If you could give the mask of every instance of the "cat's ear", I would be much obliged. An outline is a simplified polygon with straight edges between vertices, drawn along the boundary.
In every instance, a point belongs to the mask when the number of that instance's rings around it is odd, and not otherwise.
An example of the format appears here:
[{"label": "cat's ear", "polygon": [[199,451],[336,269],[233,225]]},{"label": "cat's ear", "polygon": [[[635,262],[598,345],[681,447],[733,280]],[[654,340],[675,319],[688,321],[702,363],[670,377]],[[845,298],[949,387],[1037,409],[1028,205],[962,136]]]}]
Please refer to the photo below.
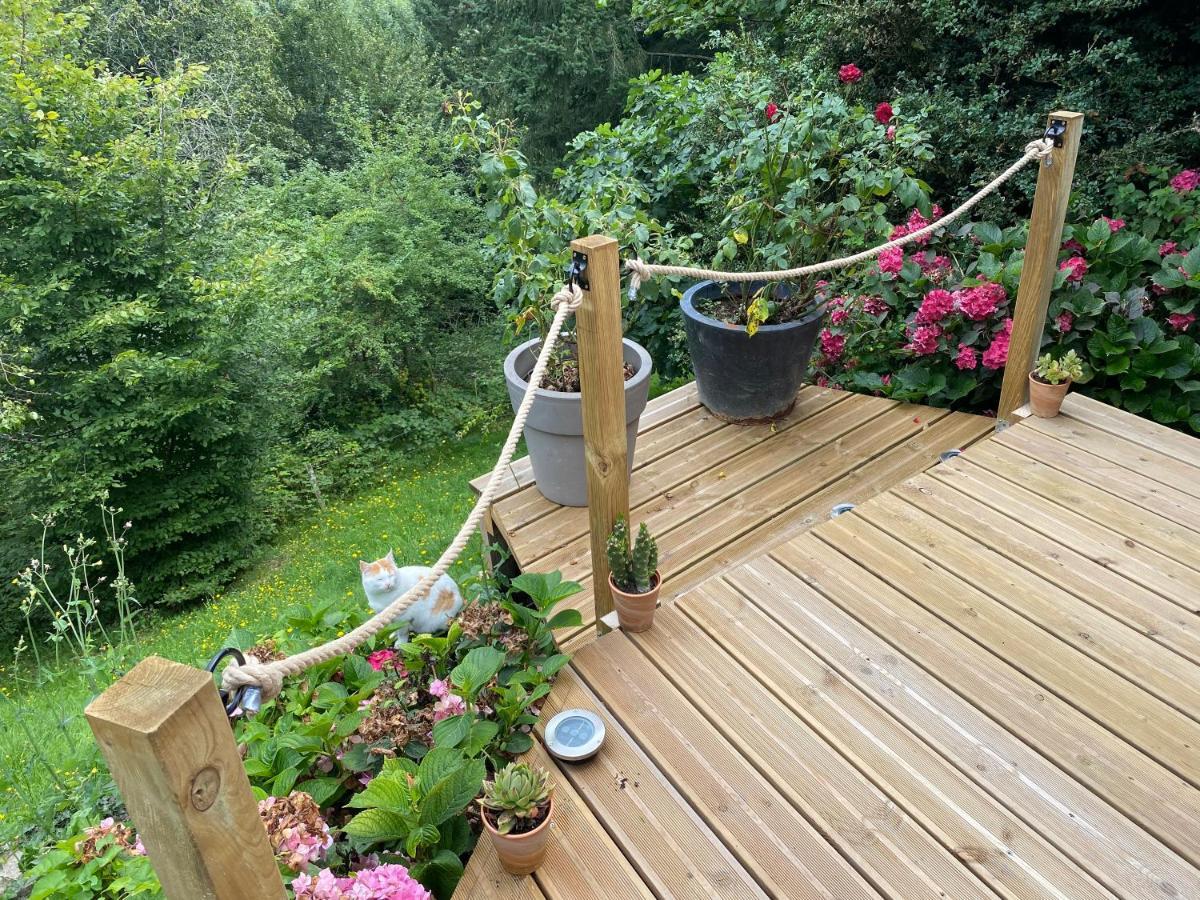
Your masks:
[{"label": "cat's ear", "polygon": [[369,567],[369,563],[364,560],[359,560],[360,573],[366,573]]},{"label": "cat's ear", "polygon": [[386,556],[386,560],[390,563],[395,563],[394,554],[394,550],[390,549]]}]

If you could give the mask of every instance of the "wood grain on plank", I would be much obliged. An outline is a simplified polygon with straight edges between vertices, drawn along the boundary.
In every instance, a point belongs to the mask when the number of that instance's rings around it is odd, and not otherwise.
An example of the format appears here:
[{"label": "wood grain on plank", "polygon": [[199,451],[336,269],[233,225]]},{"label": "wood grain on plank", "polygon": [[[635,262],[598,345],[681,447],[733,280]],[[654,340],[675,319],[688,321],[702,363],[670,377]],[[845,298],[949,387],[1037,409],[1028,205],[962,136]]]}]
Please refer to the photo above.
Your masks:
[{"label": "wood grain on plank", "polygon": [[1070,393],[1064,401],[1063,408],[1064,417],[1167,455],[1196,467],[1200,467],[1200,443],[1194,437],[1141,416],[1134,415],[1078,393]]},{"label": "wood grain on plank", "polygon": [[679,601],[673,608],[688,616],[774,696],[774,701],[792,710],[801,729],[812,731],[866,775],[945,846],[952,855],[1000,892],[1033,897],[1051,888],[1070,898],[1113,896],[1038,833],[892,717],[887,710],[844,679],[724,581],[715,578]]},{"label": "wood grain on plank", "polygon": [[818,566],[821,570],[820,593],[838,597],[841,606],[889,642],[1050,759],[1093,789],[1119,810],[1193,863],[1200,861],[1200,833],[1193,825],[1200,813],[1200,792],[1002,659],[984,652],[976,643],[853,560],[837,542],[823,540],[822,527],[776,549],[771,555],[814,584]]},{"label": "wood grain on plank", "polygon": [[[1023,721],[1020,706],[1007,699],[1005,680],[996,685],[997,701],[987,700],[990,684],[985,673],[957,672],[970,657],[945,653],[933,658],[942,667],[934,672],[922,666],[922,656],[906,656],[905,628],[888,626],[880,633],[871,630],[880,620],[870,607],[890,589],[867,572],[846,565],[823,544],[807,535],[774,552],[789,562],[764,557],[737,568],[722,578],[771,618],[778,628],[821,660],[835,677],[855,686],[963,773],[1120,895],[1142,897],[1200,895],[1200,872],[1070,773],[1072,756],[1080,744],[1062,741],[1061,766],[1005,726],[1002,718],[986,710],[998,707]],[[913,640],[939,648],[936,640],[924,636],[917,624]],[[968,683],[966,692],[955,686],[964,677]],[[972,697],[985,699],[979,706]]]},{"label": "wood grain on plank", "polygon": [[848,862],[838,855],[817,830],[784,799],[660,674],[622,632],[614,632],[578,651],[572,665],[643,750],[656,761],[661,770],[770,896],[817,898],[841,900],[879,896]]},{"label": "wood grain on plank", "polygon": [[604,721],[607,734],[601,753],[589,761],[560,767],[563,774],[618,843],[647,885],[659,896],[710,898],[766,897],[758,885],[666,779],[652,759],[644,754],[568,666],[560,673],[542,711],[539,727],[565,708],[589,708]]}]

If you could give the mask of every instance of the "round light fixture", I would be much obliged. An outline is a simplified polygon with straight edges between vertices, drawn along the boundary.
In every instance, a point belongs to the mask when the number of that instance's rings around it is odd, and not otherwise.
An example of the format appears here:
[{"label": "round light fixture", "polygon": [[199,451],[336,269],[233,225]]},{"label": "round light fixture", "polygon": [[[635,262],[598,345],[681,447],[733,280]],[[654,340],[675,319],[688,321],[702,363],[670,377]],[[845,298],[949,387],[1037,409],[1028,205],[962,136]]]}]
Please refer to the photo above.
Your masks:
[{"label": "round light fixture", "polygon": [[578,762],[592,757],[599,749],[605,737],[605,725],[596,714],[584,709],[567,709],[554,716],[547,725],[545,731],[545,744],[551,755],[558,759],[570,762]]}]

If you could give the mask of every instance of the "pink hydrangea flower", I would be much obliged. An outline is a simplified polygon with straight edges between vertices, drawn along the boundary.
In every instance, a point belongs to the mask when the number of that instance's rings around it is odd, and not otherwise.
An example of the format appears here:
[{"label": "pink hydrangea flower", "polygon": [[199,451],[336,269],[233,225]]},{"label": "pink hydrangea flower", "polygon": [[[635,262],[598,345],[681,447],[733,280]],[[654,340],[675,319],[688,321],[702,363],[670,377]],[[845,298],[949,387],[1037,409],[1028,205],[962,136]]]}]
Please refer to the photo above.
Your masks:
[{"label": "pink hydrangea flower", "polygon": [[891,374],[887,373],[881,377],[881,381],[883,385],[888,386],[890,385],[892,378]]},{"label": "pink hydrangea flower", "polygon": [[1066,260],[1062,260],[1058,268],[1068,272],[1067,278],[1067,282],[1072,283],[1077,283],[1081,282],[1088,269],[1087,261],[1081,256],[1074,256]]},{"label": "pink hydrangea flower", "polygon": [[885,139],[892,142],[895,138],[896,132],[896,127],[893,125],[889,125],[885,133]]},{"label": "pink hydrangea flower", "polygon": [[897,274],[901,271],[904,261],[904,253],[903,248],[897,247],[885,250],[880,253],[878,259],[878,266],[881,273],[888,274]]},{"label": "pink hydrangea flower", "polygon": [[954,296],[948,291],[941,289],[935,289],[926,294],[916,314],[916,322],[923,324],[931,324],[941,322],[954,310],[955,304]]},{"label": "pink hydrangea flower", "polygon": [[1167,316],[1167,323],[1174,329],[1181,332],[1187,330],[1193,325],[1196,320],[1196,315],[1192,313],[1173,313]]},{"label": "pink hydrangea flower", "polygon": [[836,334],[827,329],[823,329],[820,334],[820,343],[822,351],[829,361],[835,361],[841,357],[844,352],[846,340],[846,335]]},{"label": "pink hydrangea flower", "polygon": [[943,332],[940,326],[932,324],[920,326],[912,332],[909,344],[905,347],[919,356],[934,354],[938,348],[938,340]]},{"label": "pink hydrangea flower", "polygon": [[993,315],[996,311],[1007,299],[1007,293],[1001,284],[989,282],[959,292],[956,298],[959,308],[965,317],[974,321],[982,321]]},{"label": "pink hydrangea flower", "polygon": [[398,864],[383,864],[353,872],[347,877],[339,877],[327,868],[320,871],[315,878],[305,874],[297,875],[290,884],[296,900],[431,900],[432,896],[428,890],[410,876],[406,868]]},{"label": "pink hydrangea flower", "polygon": [[832,311],[830,315],[830,319],[831,323],[838,326],[846,324],[850,318],[850,311],[844,308],[839,308]]},{"label": "pink hydrangea flower", "polygon": [[434,705],[433,720],[436,722],[453,716],[466,714],[466,706],[464,698],[454,694],[449,694]]},{"label": "pink hydrangea flower", "polygon": [[916,257],[918,265],[925,276],[936,283],[942,283],[952,270],[952,264],[948,257],[935,254],[928,251]]},{"label": "pink hydrangea flower", "polygon": [[958,352],[954,360],[955,366],[961,370],[974,370],[977,366],[977,355],[975,349],[961,342],[958,346]]},{"label": "pink hydrangea flower", "polygon": [[830,382],[827,376],[822,374],[817,377],[815,381],[815,384],[820,387],[828,387]]},{"label": "pink hydrangea flower", "polygon": [[1174,241],[1166,241],[1159,245],[1158,250],[1160,257],[1165,257],[1174,253],[1177,251],[1178,244]]},{"label": "pink hydrangea flower", "polygon": [[862,70],[856,65],[852,63],[842,65],[839,69],[838,74],[839,80],[843,83],[855,83],[861,80],[863,76]]},{"label": "pink hydrangea flower", "polygon": [[1068,250],[1077,255],[1085,253],[1086,248],[1077,240],[1072,238],[1072,239],[1065,241],[1062,245],[1062,249]]},{"label": "pink hydrangea flower", "polygon": [[1126,226],[1125,220],[1121,218],[1110,218],[1106,216],[1102,216],[1103,219],[1108,226],[1112,234],[1117,232]]},{"label": "pink hydrangea flower", "polygon": [[992,342],[983,354],[982,362],[985,368],[996,370],[1003,368],[1007,361],[1012,325],[1012,321],[1009,317],[1004,323],[1001,330],[995,336]]},{"label": "pink hydrangea flower", "polygon": [[875,110],[874,115],[877,122],[884,125],[888,125],[894,115],[894,112],[891,104],[885,101],[878,104]]},{"label": "pink hydrangea flower", "polygon": [[1068,333],[1073,329],[1074,316],[1072,312],[1064,310],[1056,318],[1056,326],[1061,333]]},{"label": "pink hydrangea flower", "polygon": [[863,302],[863,310],[868,314],[874,316],[882,316],[887,314],[890,309],[886,302],[880,297],[868,297]]},{"label": "pink hydrangea flower", "polygon": [[1185,193],[1191,191],[1200,185],[1200,172],[1188,169],[1182,171],[1173,177],[1170,181],[1170,186],[1178,193]]},{"label": "pink hydrangea flower", "polygon": [[380,649],[370,654],[366,659],[373,670],[380,671],[392,664],[397,655],[395,651],[391,649]]},{"label": "pink hydrangea flower", "polygon": [[445,699],[450,693],[450,687],[447,681],[440,679],[435,679],[429,684],[428,692],[435,697]]}]

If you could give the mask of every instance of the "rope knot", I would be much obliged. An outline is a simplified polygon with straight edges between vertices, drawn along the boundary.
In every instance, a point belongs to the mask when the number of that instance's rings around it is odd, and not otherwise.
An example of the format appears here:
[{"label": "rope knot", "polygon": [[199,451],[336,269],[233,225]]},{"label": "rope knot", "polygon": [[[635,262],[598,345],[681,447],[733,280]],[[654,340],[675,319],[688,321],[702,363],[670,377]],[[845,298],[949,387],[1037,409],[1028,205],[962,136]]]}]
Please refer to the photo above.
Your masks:
[{"label": "rope knot", "polygon": [[278,696],[283,687],[283,674],[275,667],[257,662],[253,657],[249,657],[243,666],[231,661],[223,671],[221,682],[223,690],[230,693],[242,687],[252,686],[260,688],[264,702]]},{"label": "rope knot", "polygon": [[1045,160],[1049,159],[1055,148],[1054,141],[1050,138],[1043,137],[1028,143],[1025,147],[1025,154],[1035,156],[1040,159]]},{"label": "rope knot", "polygon": [[630,281],[628,290],[630,301],[635,298],[643,281],[651,277],[651,273],[647,264],[637,258],[626,260],[626,269],[630,274]]},{"label": "rope knot", "polygon": [[582,303],[583,297],[583,290],[576,284],[572,283],[566,285],[553,296],[551,300],[551,305],[556,308],[565,305],[568,311],[573,312],[579,309]]}]

